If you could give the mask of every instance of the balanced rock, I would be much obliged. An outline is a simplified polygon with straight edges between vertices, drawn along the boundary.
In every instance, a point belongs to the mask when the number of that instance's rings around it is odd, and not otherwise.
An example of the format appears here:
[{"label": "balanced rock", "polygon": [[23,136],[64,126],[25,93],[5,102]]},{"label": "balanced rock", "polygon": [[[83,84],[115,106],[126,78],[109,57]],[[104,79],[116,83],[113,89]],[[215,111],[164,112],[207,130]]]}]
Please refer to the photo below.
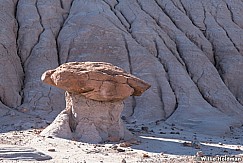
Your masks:
[{"label": "balanced rock", "polygon": [[150,85],[132,75],[127,73],[120,68],[108,63],[100,62],[69,62],[71,63],[66,63],[53,70],[49,70],[44,73],[41,78],[43,82],[57,87],[66,90],[66,109],[58,115],[52,124],[42,131],[41,135],[48,136],[55,136],[69,139],[73,139],[85,142],[96,143],[107,141],[118,141],[121,139],[128,139],[131,135],[125,128],[121,119],[120,120],[120,115],[124,107],[123,102],[124,99],[132,95],[139,96],[150,87]]},{"label": "balanced rock", "polygon": [[119,101],[124,99],[131,95],[139,96],[146,90],[150,87],[150,85],[132,75],[127,73],[120,68],[108,63],[100,62],[71,62],[62,65],[54,70],[50,70],[45,72],[42,76],[42,81],[48,84],[58,87],[67,91],[75,93],[80,94],[90,99],[98,101]]}]

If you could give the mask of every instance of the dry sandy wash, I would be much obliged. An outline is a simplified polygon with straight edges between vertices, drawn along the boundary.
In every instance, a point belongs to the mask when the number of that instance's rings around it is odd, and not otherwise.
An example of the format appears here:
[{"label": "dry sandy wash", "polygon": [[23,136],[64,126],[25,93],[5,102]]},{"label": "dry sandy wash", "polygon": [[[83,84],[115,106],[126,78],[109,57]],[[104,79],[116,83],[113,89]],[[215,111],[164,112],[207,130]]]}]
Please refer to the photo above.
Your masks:
[{"label": "dry sandy wash", "polygon": [[[147,162],[158,159],[176,159],[182,155],[190,160],[197,150],[178,141],[191,141],[195,132],[200,142],[208,142],[201,145],[200,149],[207,155],[234,155],[242,153],[243,91],[243,0],[237,0],[0,0],[0,119],[1,123],[0,130],[1,142],[0,156],[6,158],[8,153],[7,144],[22,144],[33,148],[25,149],[34,157],[42,157],[38,150],[49,156],[43,155],[46,159],[52,157],[50,161],[79,162],[98,162],[104,158],[104,162],[121,162],[123,158],[129,162]],[[121,117],[129,128],[142,139],[139,145],[134,144],[123,152],[108,148],[109,144],[98,146],[90,145],[63,139],[41,137],[37,134],[55,119],[54,118],[65,108],[64,90],[45,84],[41,80],[41,76],[46,70],[54,69],[64,63],[71,62],[107,62],[119,67],[150,84],[151,88],[140,96],[127,98],[124,103],[124,110]],[[20,145],[14,150],[9,147],[9,151],[21,151]],[[10,153],[10,156],[18,157],[16,153]],[[54,152],[48,151],[49,148],[55,148]],[[207,140],[211,137],[211,141]]]}]

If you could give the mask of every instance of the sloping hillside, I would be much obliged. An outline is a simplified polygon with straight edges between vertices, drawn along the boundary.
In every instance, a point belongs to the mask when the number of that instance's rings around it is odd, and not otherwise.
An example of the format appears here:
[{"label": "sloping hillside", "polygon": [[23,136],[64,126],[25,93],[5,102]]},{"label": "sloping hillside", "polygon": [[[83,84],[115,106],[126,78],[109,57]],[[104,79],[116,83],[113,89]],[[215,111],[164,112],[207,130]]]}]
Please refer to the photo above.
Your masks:
[{"label": "sloping hillside", "polygon": [[43,72],[49,69],[53,69],[63,63],[73,61],[97,61],[108,62],[120,67],[151,84],[151,88],[140,97],[131,97],[125,102],[126,106],[123,119],[130,123],[134,122],[141,123],[153,122],[161,120],[169,124],[175,124],[193,131],[205,132],[215,134],[220,134],[230,130],[230,126],[240,126],[243,122],[243,40],[243,1],[237,0],[133,0],[0,0],[0,100],[1,116],[7,114],[9,109],[17,109],[25,113],[37,115],[44,117],[48,115],[56,116],[56,114],[65,108],[64,91],[47,85],[41,82],[40,78]]}]

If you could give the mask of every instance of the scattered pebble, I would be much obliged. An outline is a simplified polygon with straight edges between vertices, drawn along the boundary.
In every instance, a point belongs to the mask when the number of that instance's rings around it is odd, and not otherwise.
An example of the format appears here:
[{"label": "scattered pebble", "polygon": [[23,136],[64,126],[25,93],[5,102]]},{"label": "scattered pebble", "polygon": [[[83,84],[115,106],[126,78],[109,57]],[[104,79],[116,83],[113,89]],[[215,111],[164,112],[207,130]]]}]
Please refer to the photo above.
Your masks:
[{"label": "scattered pebble", "polygon": [[113,145],[109,148],[116,150],[118,147],[117,145]]},{"label": "scattered pebble", "polygon": [[197,157],[201,157],[205,155],[204,154],[202,151],[198,151],[196,154]]},{"label": "scattered pebble", "polygon": [[134,132],[135,130],[136,129],[130,128],[127,130]]},{"label": "scattered pebble", "polygon": [[122,159],[121,163],[126,163],[126,160],[124,159]]},{"label": "scattered pebble", "polygon": [[196,144],[194,146],[195,149],[200,149],[201,148],[200,145]]},{"label": "scattered pebble", "polygon": [[222,145],[224,144],[220,142],[217,144]]},{"label": "scattered pebble", "polygon": [[105,145],[100,144],[96,144],[95,143],[94,148],[99,147],[105,147]]},{"label": "scattered pebble", "polygon": [[49,121],[45,120],[45,122],[48,126],[49,125],[53,122],[51,121]]},{"label": "scattered pebble", "polygon": [[192,147],[192,143],[190,142],[185,142],[183,143],[182,144],[182,145],[188,147]]},{"label": "scattered pebble", "polygon": [[126,120],[126,117],[125,116],[121,116],[122,121],[123,120]]},{"label": "scattered pebble", "polygon": [[34,129],[34,133],[36,134],[40,134],[42,130]]},{"label": "scattered pebble", "polygon": [[53,148],[47,150],[50,152],[54,152],[57,151]]},{"label": "scattered pebble", "polygon": [[143,154],[143,158],[148,158],[151,157],[147,154]]},{"label": "scattered pebble", "polygon": [[141,131],[142,130],[146,132],[148,132],[148,127],[143,127],[145,126],[141,127]]},{"label": "scattered pebble", "polygon": [[124,142],[119,145],[121,147],[130,147],[131,145],[131,143],[129,142]]},{"label": "scattered pebble", "polygon": [[115,149],[119,152],[125,152],[125,150],[120,148]]},{"label": "scattered pebble", "polygon": [[196,149],[200,149],[200,145],[196,143],[192,142],[185,142],[181,144],[186,147],[194,147]]},{"label": "scattered pebble", "polygon": [[236,148],[235,151],[241,151],[241,149],[240,148]]}]

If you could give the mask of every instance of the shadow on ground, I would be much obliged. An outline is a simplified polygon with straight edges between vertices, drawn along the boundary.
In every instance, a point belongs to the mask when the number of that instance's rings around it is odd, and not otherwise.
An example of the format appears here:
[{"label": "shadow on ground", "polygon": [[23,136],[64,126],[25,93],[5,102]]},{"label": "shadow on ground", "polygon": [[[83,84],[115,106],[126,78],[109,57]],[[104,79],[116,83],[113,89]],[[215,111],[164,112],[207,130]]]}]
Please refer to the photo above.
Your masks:
[{"label": "shadow on ground", "polygon": [[41,152],[38,152],[36,149],[28,147],[10,146],[11,145],[5,146],[7,145],[0,145],[0,160],[15,160],[32,161],[39,161],[48,160],[52,159],[52,157]]},{"label": "shadow on ground", "polygon": [[230,140],[233,138],[229,138],[207,137],[209,138],[198,136],[197,141],[198,146],[190,146],[190,144],[194,144],[194,140],[190,139],[194,136],[192,135],[176,135],[178,136],[167,134],[169,135],[161,135],[153,134],[155,135],[147,134],[143,134],[139,136],[141,140],[141,144],[132,146],[133,149],[142,150],[147,152],[160,153],[175,155],[181,155],[194,156],[198,151],[202,151],[205,155],[213,156],[220,155],[234,155],[243,154],[242,148],[242,144],[239,143],[243,141],[239,139],[236,140],[239,142],[234,142]]},{"label": "shadow on ground", "polygon": [[40,114],[41,116],[22,113],[17,111],[18,110],[9,110],[5,115],[1,115],[0,118],[0,133],[4,133],[12,131],[18,131],[32,129],[41,129],[47,127],[54,119],[57,113],[56,113],[53,115],[49,114],[49,115],[44,116]]}]

